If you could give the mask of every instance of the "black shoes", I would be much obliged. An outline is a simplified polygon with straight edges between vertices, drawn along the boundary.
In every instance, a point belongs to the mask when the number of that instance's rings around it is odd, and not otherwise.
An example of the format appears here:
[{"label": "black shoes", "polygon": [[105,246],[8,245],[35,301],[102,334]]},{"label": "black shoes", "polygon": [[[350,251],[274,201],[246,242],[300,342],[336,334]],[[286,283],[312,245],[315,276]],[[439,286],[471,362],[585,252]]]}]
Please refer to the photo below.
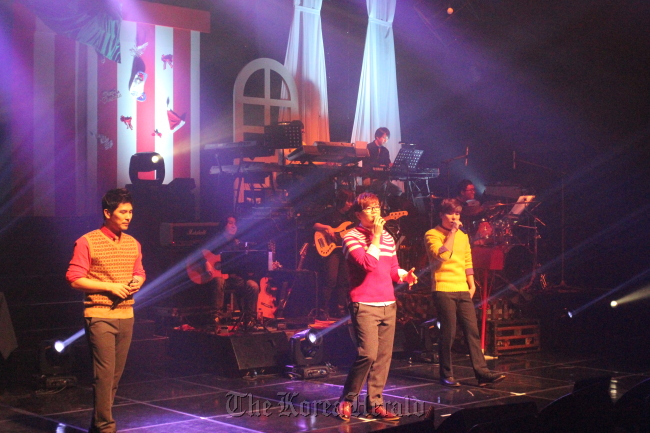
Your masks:
[{"label": "black shoes", "polygon": [[[506,378],[506,374],[492,372],[488,372],[478,377],[478,385],[482,387],[491,384],[497,383],[502,381]],[[450,376],[451,377],[440,377],[440,384],[444,386],[451,387],[459,387],[460,383]]]},{"label": "black shoes", "polygon": [[489,372],[479,377],[478,378],[478,385],[482,387],[491,384],[497,383],[505,379],[506,375],[501,373]]},{"label": "black shoes", "polygon": [[440,380],[440,384],[444,386],[451,387],[459,387],[460,383],[450,376],[451,377],[441,377]]}]

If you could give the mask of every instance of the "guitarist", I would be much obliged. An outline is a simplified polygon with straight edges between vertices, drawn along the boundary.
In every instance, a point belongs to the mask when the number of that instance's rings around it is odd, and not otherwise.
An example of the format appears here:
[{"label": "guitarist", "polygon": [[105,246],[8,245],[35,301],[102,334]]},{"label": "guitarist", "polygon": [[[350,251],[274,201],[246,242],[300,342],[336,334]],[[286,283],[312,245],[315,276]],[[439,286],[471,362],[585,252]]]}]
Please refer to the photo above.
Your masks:
[{"label": "guitarist", "polygon": [[[243,273],[225,275],[221,273],[221,256],[204,249],[203,254],[204,261],[188,265],[187,270],[192,280],[197,283],[210,283],[214,285],[215,305],[218,312],[222,312],[225,308],[225,290],[234,290],[235,297],[242,311],[250,321],[257,317],[257,304],[260,287],[254,276]],[[236,218],[229,215],[222,223],[223,229],[218,242],[218,251],[234,251],[244,249],[236,236],[238,228]],[[196,265],[201,267],[200,280],[191,276],[196,273]]]},{"label": "guitarist", "polygon": [[[320,318],[326,319],[330,317],[339,318],[343,316],[347,302],[347,293],[349,289],[349,276],[345,258],[342,253],[342,248],[336,248],[327,256],[323,258],[323,265],[321,274],[322,288],[319,298]],[[354,220],[349,216],[349,211],[355,200],[354,193],[346,189],[340,189],[336,191],[335,206],[327,211],[321,220],[313,225],[314,230],[322,233],[329,242],[334,242],[341,247],[341,237],[333,230],[342,224]]]}]

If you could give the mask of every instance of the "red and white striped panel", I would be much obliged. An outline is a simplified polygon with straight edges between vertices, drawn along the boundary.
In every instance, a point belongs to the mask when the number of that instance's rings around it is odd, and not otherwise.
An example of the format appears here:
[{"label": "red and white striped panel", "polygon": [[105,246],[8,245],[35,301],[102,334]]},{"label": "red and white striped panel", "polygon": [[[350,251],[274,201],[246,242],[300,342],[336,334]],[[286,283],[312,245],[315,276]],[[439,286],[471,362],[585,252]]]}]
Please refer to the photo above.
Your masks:
[{"label": "red and white striped panel", "polygon": [[[200,32],[209,31],[209,13],[150,3],[133,2],[139,9],[124,10],[121,31],[121,64],[100,58],[93,49],[54,33],[24,7],[15,3],[14,9],[13,52],[11,125],[12,143],[12,211],[13,215],[59,216],[82,215],[96,213],[99,198],[106,190],[130,183],[128,172],[130,157],[137,152],[156,151],[164,157],[166,171],[165,184],[178,177],[192,177],[199,181],[200,119],[199,113],[200,101]],[[146,42],[147,46],[142,55],[147,76],[144,88],[146,100],[139,103],[129,92],[134,57],[129,50]],[[185,118],[185,125],[175,132],[171,132],[167,113],[168,107]],[[121,97],[108,101],[102,97],[110,91],[118,91]],[[161,60],[162,55],[173,55],[173,68]],[[123,116],[131,118],[131,130],[119,119]]]}]

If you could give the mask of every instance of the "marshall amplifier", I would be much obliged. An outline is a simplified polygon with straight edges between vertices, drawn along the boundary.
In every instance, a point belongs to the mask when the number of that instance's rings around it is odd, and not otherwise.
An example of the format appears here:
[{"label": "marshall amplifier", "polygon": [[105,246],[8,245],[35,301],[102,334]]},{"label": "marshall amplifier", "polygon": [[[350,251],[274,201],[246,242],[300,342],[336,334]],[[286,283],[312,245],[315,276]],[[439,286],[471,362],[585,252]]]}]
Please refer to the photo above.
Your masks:
[{"label": "marshall amplifier", "polygon": [[160,241],[162,246],[175,246],[188,247],[201,245],[218,234],[218,223],[161,223],[160,230]]}]

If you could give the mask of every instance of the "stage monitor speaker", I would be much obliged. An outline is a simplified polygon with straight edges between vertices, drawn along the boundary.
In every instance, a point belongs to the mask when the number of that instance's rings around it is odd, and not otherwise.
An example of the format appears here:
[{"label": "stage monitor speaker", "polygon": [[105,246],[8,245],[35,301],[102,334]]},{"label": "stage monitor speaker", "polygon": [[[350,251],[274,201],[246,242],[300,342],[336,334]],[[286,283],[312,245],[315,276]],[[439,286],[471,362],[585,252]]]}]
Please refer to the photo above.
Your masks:
[{"label": "stage monitor speaker", "polygon": [[260,333],[236,334],[224,336],[216,335],[217,344],[223,349],[219,351],[222,355],[218,361],[224,374],[230,376],[239,376],[249,370],[279,371],[289,363],[289,357],[290,349],[288,337],[284,332],[264,332]]},{"label": "stage monitor speaker", "polygon": [[532,402],[524,402],[500,405],[463,409],[454,413],[440,425],[436,431],[438,433],[453,433],[486,432],[491,431],[505,433],[521,433],[534,432],[536,428],[535,417],[537,413],[536,403]]},{"label": "stage monitor speaker", "polygon": [[284,332],[254,332],[238,334],[217,334],[206,332],[172,330],[169,335],[170,339],[170,355],[180,359],[195,362],[212,370],[221,375],[231,377],[241,377],[250,371],[255,370],[259,373],[281,372],[285,365],[290,364],[290,347],[288,337]]}]

